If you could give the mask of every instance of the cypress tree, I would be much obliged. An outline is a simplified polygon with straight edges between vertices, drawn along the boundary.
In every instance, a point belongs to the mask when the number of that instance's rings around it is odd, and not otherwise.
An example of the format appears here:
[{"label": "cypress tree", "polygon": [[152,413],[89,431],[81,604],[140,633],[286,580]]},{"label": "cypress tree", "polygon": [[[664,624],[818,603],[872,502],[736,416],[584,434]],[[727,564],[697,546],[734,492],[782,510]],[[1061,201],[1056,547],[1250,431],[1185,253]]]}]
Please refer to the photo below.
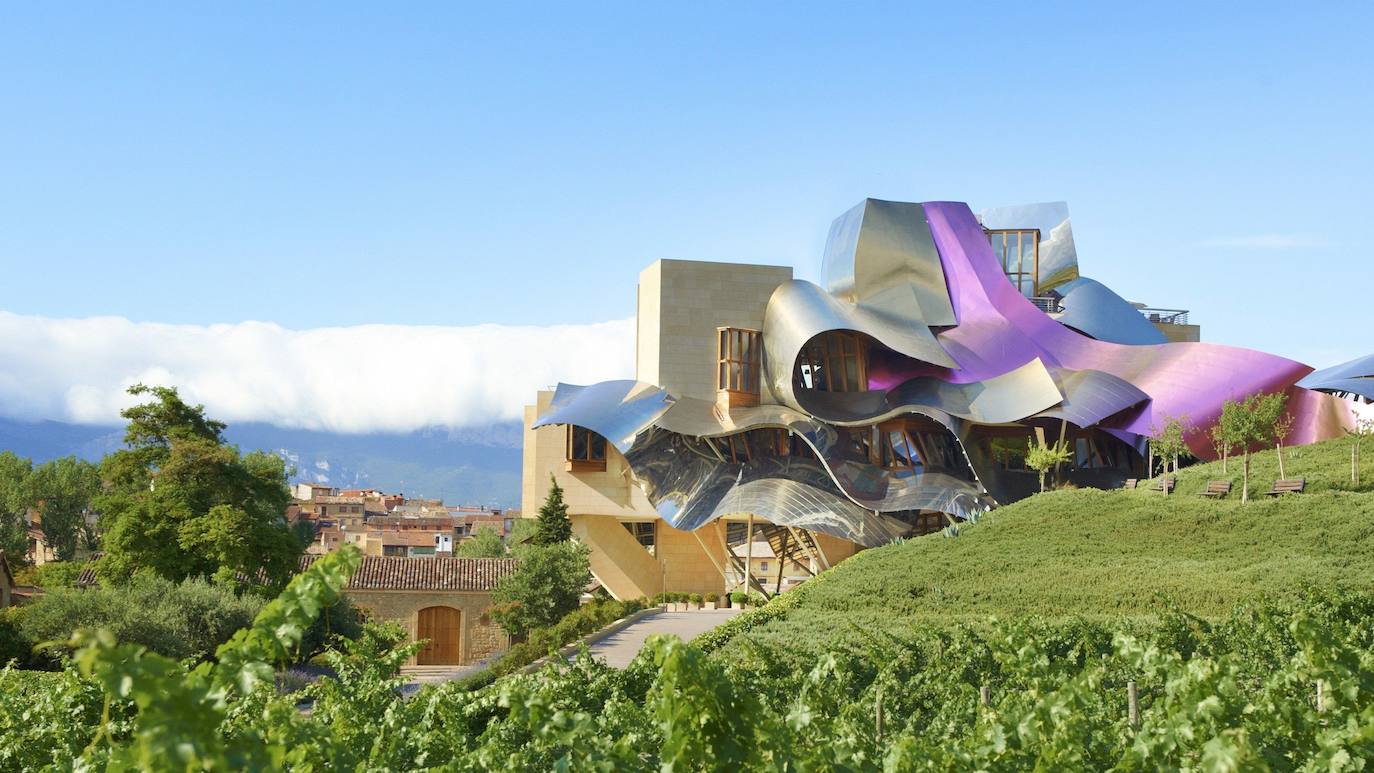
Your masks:
[{"label": "cypress tree", "polygon": [[551,474],[551,486],[545,501],[538,511],[537,531],[533,541],[539,545],[551,545],[563,543],[571,539],[572,535],[571,523],[568,514],[567,507],[563,499],[563,491]]}]

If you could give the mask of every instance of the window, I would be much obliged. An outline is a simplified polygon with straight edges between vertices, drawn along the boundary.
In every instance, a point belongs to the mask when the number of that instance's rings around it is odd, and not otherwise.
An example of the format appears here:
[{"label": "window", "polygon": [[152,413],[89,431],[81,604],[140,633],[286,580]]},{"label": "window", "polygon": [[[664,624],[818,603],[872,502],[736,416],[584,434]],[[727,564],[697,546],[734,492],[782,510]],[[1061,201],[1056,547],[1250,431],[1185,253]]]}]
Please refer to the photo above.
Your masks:
[{"label": "window", "polygon": [[567,471],[604,471],[606,467],[607,444],[605,438],[585,428],[569,425],[567,436]]},{"label": "window", "polygon": [[723,327],[718,329],[718,351],[717,384],[718,391],[724,393],[730,405],[757,405],[761,379],[759,331],[746,329]]},{"label": "window", "polygon": [[880,426],[880,465],[886,469],[900,472],[917,470],[923,465],[914,436],[908,431],[903,422],[894,422]]},{"label": "window", "polygon": [[867,391],[867,351],[862,339],[854,333],[839,331],[824,334],[815,338],[805,346],[799,356],[794,381],[799,388],[833,392],[858,392]]},{"label": "window", "polygon": [[759,572],[767,572],[769,567],[768,561],[759,561]]},{"label": "window", "polygon": [[652,554],[655,552],[656,521],[645,521],[643,522],[624,522],[623,524],[635,539]]},{"label": "window", "polygon": [[1040,233],[1039,229],[991,229],[986,231],[994,252],[1005,273],[1014,286],[1025,296],[1032,297],[1038,295],[1039,283],[1039,253]]}]

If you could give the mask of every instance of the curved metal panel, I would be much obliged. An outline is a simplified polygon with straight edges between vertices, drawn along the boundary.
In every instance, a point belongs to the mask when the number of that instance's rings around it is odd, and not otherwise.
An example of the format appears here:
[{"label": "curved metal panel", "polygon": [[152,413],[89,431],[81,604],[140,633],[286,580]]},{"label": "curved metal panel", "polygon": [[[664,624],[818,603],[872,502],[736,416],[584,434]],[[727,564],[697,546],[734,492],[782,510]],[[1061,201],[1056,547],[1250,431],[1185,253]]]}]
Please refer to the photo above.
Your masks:
[{"label": "curved metal panel", "polygon": [[652,385],[632,380],[614,380],[586,386],[559,383],[547,411],[536,420],[532,427],[560,424],[576,425],[593,431],[603,436],[623,454],[630,449],[636,437],[641,431],[669,409],[673,400],[666,390]]},{"label": "curved metal panel", "polygon": [[[726,514],[754,512],[775,523],[790,523],[866,544],[872,539],[886,541],[911,531],[902,519],[904,513],[925,510],[944,512],[962,519],[973,519],[992,506],[976,484],[945,473],[926,473],[899,480],[870,465],[844,458],[835,430],[821,426],[815,434],[801,436],[815,455],[751,458],[743,462],[726,462],[707,441],[655,429],[645,433],[626,456],[635,477],[661,517],[678,529],[692,530]],[[797,496],[787,502],[770,498],[784,493]]]},{"label": "curved metal panel", "polygon": [[1129,345],[1165,344],[1168,339],[1133,306],[1104,285],[1085,276],[1064,283],[1057,288],[1063,309],[1055,318],[1060,323],[1100,341]]},{"label": "curved metal panel", "polygon": [[[1260,392],[1286,391],[1311,370],[1305,365],[1270,354],[1214,344],[1188,343],[1128,346],[1090,339],[1056,323],[1022,296],[1007,282],[979,223],[965,205],[943,202],[925,204],[928,223],[940,254],[960,324],[936,335],[942,346],[959,362],[953,376],[960,380],[980,380],[999,375],[1039,356],[1051,369],[1098,370],[1130,383],[1151,398],[1144,408],[1112,422],[1113,428],[1146,435],[1163,416],[1188,416],[1196,427],[1208,427],[1217,420],[1224,400]],[[1318,417],[1318,401],[1303,400],[1297,423],[1313,426],[1316,440],[1340,435],[1339,417],[1321,408]],[[1202,432],[1190,437],[1191,452],[1208,460],[1216,455]]]},{"label": "curved metal panel", "polygon": [[1039,418],[1061,419],[1082,428],[1091,427],[1117,414],[1145,403],[1149,400],[1149,396],[1128,382],[1104,372],[1092,370],[1072,371],[1058,369],[1052,374],[1064,395],[1063,401],[1058,405],[1035,414]]},{"label": "curved metal panel", "polygon": [[977,423],[996,424],[1018,421],[1060,403],[1062,396],[1054,380],[1041,362],[1036,358],[1005,374],[978,382],[954,383],[932,377],[913,378],[886,392],[831,392],[800,390],[797,396],[806,411],[825,421],[839,425],[879,422],[910,412],[929,414],[931,409]]},{"label": "curved metal panel", "polygon": [[763,361],[765,380],[775,401],[797,409],[801,408],[793,393],[792,379],[795,363],[804,346],[816,336],[829,331],[850,330],[871,336],[889,349],[920,361],[943,368],[954,367],[955,361],[941,347],[926,324],[911,324],[870,310],[849,305],[832,297],[816,285],[800,280],[791,280],[780,285],[771,296],[765,311],[763,338]]},{"label": "curved metal panel", "polygon": [[[848,452],[842,431],[827,423],[775,405],[732,410],[727,420],[714,404],[685,397],[654,424],[658,432],[646,433],[627,457],[636,476],[642,474],[635,460],[651,441],[661,443],[669,433],[705,441],[705,445],[687,445],[707,466],[695,461],[693,475],[703,475],[706,467],[718,462],[726,465],[722,454],[708,441],[763,428],[785,429],[801,439],[809,447],[829,481],[856,504],[868,510],[884,512],[918,509],[936,510],[963,518],[987,508],[988,503],[981,499],[982,489],[962,447],[958,447],[964,466],[899,475],[891,474]],[[921,406],[905,406],[891,413],[926,416],[945,427],[957,448],[958,439],[952,418],[937,409]],[[787,469],[796,471],[797,458],[789,456]],[[686,450],[675,450],[677,459],[687,459]],[[755,464],[766,464],[761,460],[750,460]]]},{"label": "curved metal panel", "polygon": [[1359,395],[1367,400],[1374,401],[1374,355],[1369,355],[1334,366],[1315,371],[1298,382],[1300,387],[1328,392],[1341,392]]},{"label": "curved metal panel", "polygon": [[926,222],[924,210],[919,204],[866,199],[832,222],[825,249],[822,270],[829,293],[836,298],[895,318],[930,326],[956,325],[939,257]]}]

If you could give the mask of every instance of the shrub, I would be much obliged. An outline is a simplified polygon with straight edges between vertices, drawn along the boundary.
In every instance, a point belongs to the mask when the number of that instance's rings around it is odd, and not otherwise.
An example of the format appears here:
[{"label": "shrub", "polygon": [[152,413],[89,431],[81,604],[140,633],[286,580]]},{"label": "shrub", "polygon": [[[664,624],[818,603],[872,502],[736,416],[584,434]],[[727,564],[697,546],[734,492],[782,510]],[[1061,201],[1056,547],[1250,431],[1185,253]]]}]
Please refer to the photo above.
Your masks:
[{"label": "shrub", "polygon": [[23,610],[17,606],[0,610],[0,668],[13,660],[21,667],[31,664],[34,660],[32,639],[28,637],[22,628],[19,618]]},{"label": "shrub", "polygon": [[588,548],[574,542],[561,542],[556,544],[527,546],[520,549],[518,570],[500,581],[492,595],[496,605],[492,615],[505,631],[513,637],[519,638],[535,630],[550,626],[578,607],[581,594],[591,579],[588,561]]},{"label": "shrub", "polygon": [[317,654],[324,652],[328,646],[358,639],[362,634],[367,617],[361,609],[353,605],[345,596],[341,596],[331,605],[323,609],[303,635],[300,643],[299,660],[304,661]]},{"label": "shrub", "polygon": [[729,596],[732,606],[739,607],[745,604],[749,598],[747,593],[740,591],[730,592]]},{"label": "shrub", "polygon": [[66,561],[52,561],[34,568],[34,583],[46,590],[57,588],[75,588],[76,580],[82,571],[90,566],[90,562]]},{"label": "shrub", "polygon": [[696,606],[700,606],[702,599],[701,594],[697,593],[691,593],[688,599],[691,604]]},{"label": "shrub", "polygon": [[498,677],[512,673],[589,634],[593,633],[611,623],[646,608],[642,599],[623,602],[612,599],[600,599],[579,607],[565,616],[554,626],[537,630],[530,634],[528,641],[513,645],[505,654],[487,669],[460,682],[466,689],[473,689],[489,683]]},{"label": "shrub", "polygon": [[712,604],[716,603],[719,597],[715,592],[705,594],[704,601],[709,604]]},{"label": "shrub", "polygon": [[34,642],[54,644],[44,649],[51,655],[61,657],[73,632],[78,629],[107,629],[122,642],[146,646],[151,651],[174,659],[207,657],[237,630],[249,624],[264,604],[262,599],[248,595],[238,596],[230,588],[195,578],[176,583],[150,573],[137,575],[128,586],[107,586],[85,589],[52,589],[23,609],[21,620],[24,635]]}]

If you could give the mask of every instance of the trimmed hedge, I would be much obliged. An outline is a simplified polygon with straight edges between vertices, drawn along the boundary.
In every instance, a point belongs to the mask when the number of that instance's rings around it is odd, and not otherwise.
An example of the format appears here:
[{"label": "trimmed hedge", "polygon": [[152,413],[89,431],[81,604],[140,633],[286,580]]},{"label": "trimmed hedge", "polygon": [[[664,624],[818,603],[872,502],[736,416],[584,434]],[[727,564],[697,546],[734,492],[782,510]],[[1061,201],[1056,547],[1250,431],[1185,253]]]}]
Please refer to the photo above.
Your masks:
[{"label": "trimmed hedge", "polygon": [[526,641],[513,645],[505,654],[486,669],[458,682],[464,689],[475,689],[486,685],[503,676],[513,673],[538,660],[620,619],[650,607],[650,602],[645,599],[622,601],[611,599],[599,599],[581,606],[566,615],[555,625],[534,631]]}]

